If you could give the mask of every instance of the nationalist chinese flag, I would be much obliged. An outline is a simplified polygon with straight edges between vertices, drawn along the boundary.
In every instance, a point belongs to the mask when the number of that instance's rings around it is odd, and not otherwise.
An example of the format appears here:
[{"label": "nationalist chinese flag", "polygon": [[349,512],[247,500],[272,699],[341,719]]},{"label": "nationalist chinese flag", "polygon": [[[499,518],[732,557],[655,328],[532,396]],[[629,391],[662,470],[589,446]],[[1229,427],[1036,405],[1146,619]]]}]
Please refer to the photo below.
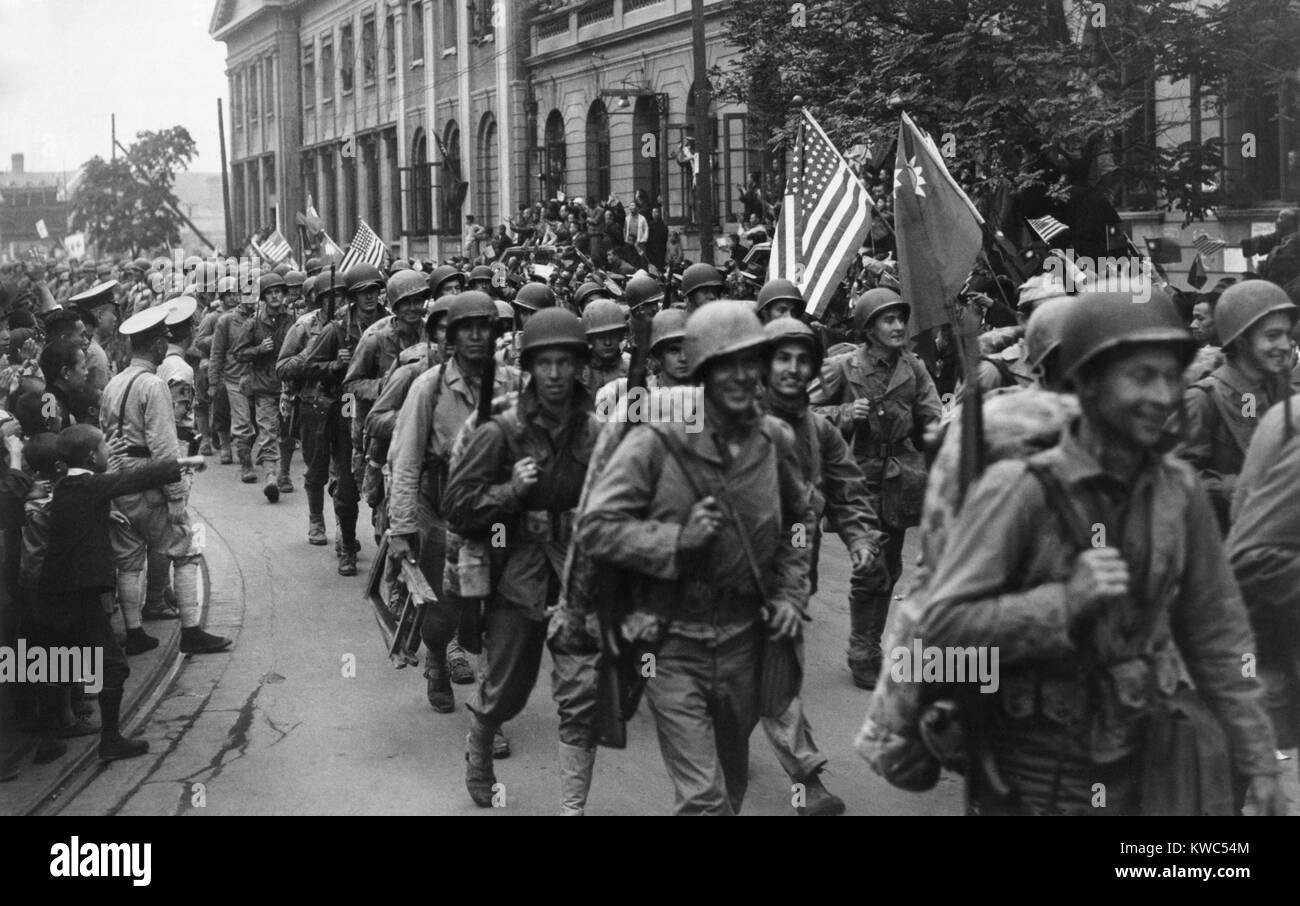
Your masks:
[{"label": "nationalist chinese flag", "polygon": [[951,177],[934,142],[904,112],[900,127],[894,183],[895,226],[902,297],[911,304],[912,314],[909,328],[914,333],[953,321],[952,306],[969,275],[982,244],[982,220],[971,201]]}]

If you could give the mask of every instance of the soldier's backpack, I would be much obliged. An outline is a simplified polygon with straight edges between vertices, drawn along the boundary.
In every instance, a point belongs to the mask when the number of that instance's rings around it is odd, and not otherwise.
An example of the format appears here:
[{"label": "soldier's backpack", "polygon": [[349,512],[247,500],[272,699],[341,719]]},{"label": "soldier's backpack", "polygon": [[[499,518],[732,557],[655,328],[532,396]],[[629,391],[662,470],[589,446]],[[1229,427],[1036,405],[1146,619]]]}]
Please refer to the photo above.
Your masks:
[{"label": "soldier's backpack", "polygon": [[[960,689],[938,684],[901,681],[892,675],[891,650],[909,647],[928,602],[928,579],[960,510],[957,485],[959,438],[951,435],[945,441],[932,470],[927,491],[922,540],[925,563],[903,600],[892,606],[881,644],[886,655],[855,748],[877,773],[893,785],[912,792],[928,790],[936,784],[942,768],[965,772],[967,730],[961,723],[979,718],[979,710],[959,707]],[[1057,443],[1061,431],[1079,409],[1074,398],[1029,388],[988,398],[985,402],[985,444],[988,464],[1004,459],[1024,459]]]}]

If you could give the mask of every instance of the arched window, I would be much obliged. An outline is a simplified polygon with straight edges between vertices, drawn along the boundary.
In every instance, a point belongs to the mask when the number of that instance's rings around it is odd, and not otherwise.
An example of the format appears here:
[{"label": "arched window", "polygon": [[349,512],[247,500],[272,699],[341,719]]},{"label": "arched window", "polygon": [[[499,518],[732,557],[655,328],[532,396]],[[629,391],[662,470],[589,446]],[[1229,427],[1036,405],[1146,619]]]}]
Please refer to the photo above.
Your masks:
[{"label": "arched window", "polygon": [[545,129],[545,160],[543,172],[546,183],[545,189],[547,197],[553,198],[565,188],[566,152],[564,118],[558,110],[552,110],[547,119]]},{"label": "arched window", "polygon": [[[715,97],[711,92],[710,97],[709,113],[713,128],[713,146],[714,152],[710,161],[713,180],[713,214],[716,227],[719,217],[721,192],[722,188],[719,178],[719,132]],[[681,208],[685,213],[687,222],[694,224],[696,220],[695,208],[696,202],[694,179],[689,169],[679,168],[681,183],[680,194]],[[701,152],[700,143],[696,139],[696,83],[693,82],[687,96],[685,121],[683,131],[683,138],[687,139],[694,145],[693,150],[697,155]]]},{"label": "arched window", "polygon": [[661,150],[663,139],[657,99],[652,95],[642,95],[637,98],[633,112],[632,147],[634,196],[636,191],[645,191],[651,205],[655,204],[661,192],[660,176]]},{"label": "arched window", "polygon": [[610,195],[610,153],[609,120],[607,109],[602,101],[596,99],[589,109],[586,122],[587,190],[589,196],[599,201],[604,201]]},{"label": "arched window", "polygon": [[412,154],[411,198],[409,204],[409,216],[411,220],[411,232],[417,235],[426,235],[432,232],[432,194],[433,188],[432,173],[428,158],[428,137],[423,128],[416,130],[413,141]]},{"label": "arched window", "polygon": [[460,135],[459,128],[455,121],[450,121],[444,129],[442,148],[443,159],[441,176],[440,209],[440,232],[456,235],[461,231],[462,206],[468,186],[462,175],[460,152]]},{"label": "arched window", "polygon": [[499,191],[498,178],[499,170],[497,128],[495,117],[490,111],[483,115],[479,125],[476,156],[477,160],[477,179],[475,205],[478,222],[493,230],[507,212],[498,212]]}]

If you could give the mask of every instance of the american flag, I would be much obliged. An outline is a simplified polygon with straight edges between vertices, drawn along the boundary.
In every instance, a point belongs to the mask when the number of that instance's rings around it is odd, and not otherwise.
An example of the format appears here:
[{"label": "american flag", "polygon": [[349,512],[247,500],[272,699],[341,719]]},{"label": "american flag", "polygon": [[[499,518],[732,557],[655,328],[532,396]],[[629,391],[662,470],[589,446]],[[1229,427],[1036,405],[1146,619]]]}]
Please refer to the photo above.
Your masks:
[{"label": "american flag", "polygon": [[1054,237],[1067,230],[1068,226],[1049,215],[1038,218],[1028,219],[1028,223],[1041,240],[1046,243],[1051,241]]},{"label": "american flag", "polygon": [[273,267],[286,262],[296,269],[291,247],[276,227],[260,244],[254,237],[252,244],[255,251]]},{"label": "american flag", "polygon": [[871,229],[874,205],[866,189],[805,107],[787,177],[786,188],[769,258],[768,279],[788,279],[797,285],[804,297],[808,314],[821,316]]},{"label": "american flag", "polygon": [[361,220],[360,225],[338,269],[345,273],[352,266],[359,263],[366,263],[383,270],[388,254],[385,244],[365,221]]},{"label": "american flag", "polygon": [[1193,244],[1200,254],[1208,257],[1226,247],[1227,243],[1220,239],[1210,238],[1206,232],[1201,232],[1195,236]]}]

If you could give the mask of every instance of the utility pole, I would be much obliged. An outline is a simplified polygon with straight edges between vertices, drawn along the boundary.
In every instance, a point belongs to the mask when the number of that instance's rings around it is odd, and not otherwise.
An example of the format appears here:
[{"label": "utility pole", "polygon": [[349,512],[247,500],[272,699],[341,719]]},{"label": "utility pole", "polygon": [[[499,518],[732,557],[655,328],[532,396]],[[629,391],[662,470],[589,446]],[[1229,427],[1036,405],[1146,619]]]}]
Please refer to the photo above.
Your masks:
[{"label": "utility pole", "polygon": [[[212,250],[217,251],[216,247],[180,209],[178,205],[167,202],[166,206],[187,226],[194,232],[198,239]],[[146,172],[131,159],[129,151],[126,147],[119,144],[124,156],[125,161],[139,180],[152,186],[155,182],[154,177]]]},{"label": "utility pole", "polygon": [[115,113],[111,113],[111,128],[112,162],[116,161],[117,144],[115,122]]},{"label": "utility pole", "polygon": [[710,113],[712,94],[708,79],[704,22],[703,0],[692,0],[693,61],[695,88],[695,141],[699,164],[699,170],[696,180],[696,216],[699,228],[700,246],[700,261],[711,264],[714,260],[713,209],[713,190],[712,169],[714,128]]}]

